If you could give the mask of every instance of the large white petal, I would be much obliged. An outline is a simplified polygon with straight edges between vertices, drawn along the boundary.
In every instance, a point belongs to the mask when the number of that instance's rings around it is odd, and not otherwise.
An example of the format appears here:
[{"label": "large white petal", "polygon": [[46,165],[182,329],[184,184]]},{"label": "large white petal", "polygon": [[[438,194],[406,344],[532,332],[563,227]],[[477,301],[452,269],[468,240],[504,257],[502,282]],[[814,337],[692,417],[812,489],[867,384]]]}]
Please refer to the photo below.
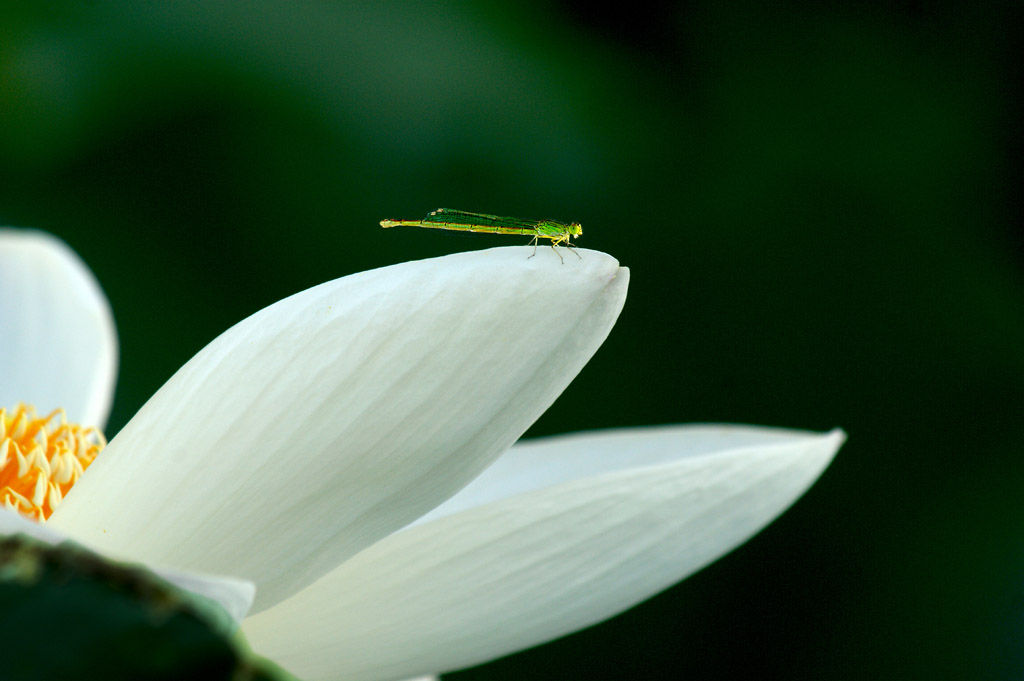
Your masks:
[{"label": "large white petal", "polygon": [[474,664],[560,636],[618,613],[683,578],[745,541],[797,499],[825,468],[845,437],[840,431],[819,434],[730,426],[694,426],[627,430],[543,440],[516,447],[477,480],[428,517],[375,544],[290,599],[243,622],[243,630],[254,648],[304,679],[393,679],[454,669]]},{"label": "large white petal", "polygon": [[527,260],[528,248],[515,247],[461,254],[389,267],[335,280],[285,299],[234,326],[186,364],[115,438],[50,519],[75,537],[106,552],[208,572],[229,572],[257,582],[257,609],[271,605],[321,576],[348,557],[442,502],[483,470],[547,408],[603,342],[623,305],[629,273],[608,255],[588,250],[562,264],[550,251]]},{"label": "large white petal", "polygon": [[64,242],[42,231],[0,229],[0,405],[10,407],[19,402],[32,403],[42,414],[62,406],[72,422],[103,427],[109,414],[117,368],[117,337],[109,305],[95,278],[84,263]]},{"label": "large white petal", "polygon": [[[162,578],[178,587],[209,599],[219,604],[236,623],[240,622],[248,612],[254,599],[255,587],[251,582],[225,576],[194,573],[151,566],[146,566]],[[59,544],[69,539],[53,528],[27,519],[15,512],[0,507],[0,536],[7,535],[24,534],[51,545]]]}]

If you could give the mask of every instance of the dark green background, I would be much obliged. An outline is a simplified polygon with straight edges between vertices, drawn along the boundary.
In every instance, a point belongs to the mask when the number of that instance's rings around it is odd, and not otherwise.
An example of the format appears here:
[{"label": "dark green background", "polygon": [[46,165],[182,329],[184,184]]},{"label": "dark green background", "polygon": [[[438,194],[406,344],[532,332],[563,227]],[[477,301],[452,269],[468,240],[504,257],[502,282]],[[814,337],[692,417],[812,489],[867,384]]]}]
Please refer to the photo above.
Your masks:
[{"label": "dark green background", "polygon": [[1024,241],[1015,227],[1020,115],[1012,78],[1022,12],[926,3],[860,6],[763,3],[619,6],[598,12],[587,2],[372,4],[286,2],[112,2],[96,0],[5,10],[0,26],[0,223],[45,228],[66,239],[91,265],[112,301],[123,349],[111,434],[189,357],[232,323],[282,297],[325,280],[364,269],[515,240],[377,227],[383,217],[416,217],[437,206],[582,222],[581,245],[614,254],[633,274],[625,310],[605,346],[530,434],[685,421],[726,421],[849,431],[850,440],[818,485],[783,518],[746,545],[687,581],[621,617],[550,645],[459,675],[460,679],[545,678],[1011,679],[1024,675],[1024,274]]}]

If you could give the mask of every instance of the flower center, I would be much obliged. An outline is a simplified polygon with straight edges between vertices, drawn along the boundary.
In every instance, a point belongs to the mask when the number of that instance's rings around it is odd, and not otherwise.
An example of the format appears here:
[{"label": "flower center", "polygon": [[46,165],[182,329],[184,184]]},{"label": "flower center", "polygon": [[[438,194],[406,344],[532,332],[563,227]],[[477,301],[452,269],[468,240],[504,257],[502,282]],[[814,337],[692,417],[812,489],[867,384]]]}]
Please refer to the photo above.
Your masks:
[{"label": "flower center", "polygon": [[40,419],[32,406],[20,404],[8,413],[6,408],[0,407],[0,497],[5,507],[41,522],[49,517],[84,471],[107,443],[100,429],[67,423],[63,409],[57,409]]}]

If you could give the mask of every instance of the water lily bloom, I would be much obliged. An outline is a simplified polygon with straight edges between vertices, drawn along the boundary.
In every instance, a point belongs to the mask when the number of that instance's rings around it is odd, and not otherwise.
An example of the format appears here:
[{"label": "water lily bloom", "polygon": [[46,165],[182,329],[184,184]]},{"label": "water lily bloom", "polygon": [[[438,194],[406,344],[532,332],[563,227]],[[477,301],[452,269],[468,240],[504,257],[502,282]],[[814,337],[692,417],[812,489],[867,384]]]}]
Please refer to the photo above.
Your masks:
[{"label": "water lily bloom", "polygon": [[[607,254],[582,249],[579,262],[513,246],[408,263],[333,280],[280,301],[225,331],[178,371],[96,457],[50,516],[46,526],[108,556],[189,571],[236,576],[256,584],[255,605],[241,628],[254,649],[304,679],[399,679],[457,669],[539,643],[607,618],[680,580],[749,538],[799,497],[826,467],[844,438],[840,431],[822,434],[740,426],[681,426],[616,430],[512,444],[547,409],[603,342],[623,306],[629,273]],[[111,399],[116,338],[106,303],[85,266],[59,240],[35,232],[0,231],[0,405],[31,401],[41,413],[63,406],[69,420],[101,426]],[[74,369],[39,376],[56,356]]]}]

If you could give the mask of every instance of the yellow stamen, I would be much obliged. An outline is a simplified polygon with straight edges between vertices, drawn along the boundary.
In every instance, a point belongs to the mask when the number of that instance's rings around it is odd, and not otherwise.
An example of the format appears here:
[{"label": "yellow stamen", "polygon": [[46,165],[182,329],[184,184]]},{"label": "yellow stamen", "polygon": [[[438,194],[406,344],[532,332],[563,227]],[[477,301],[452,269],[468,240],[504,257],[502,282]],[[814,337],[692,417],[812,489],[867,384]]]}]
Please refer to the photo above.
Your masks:
[{"label": "yellow stamen", "polygon": [[9,414],[6,408],[0,407],[0,501],[5,507],[41,522],[46,520],[107,443],[99,429],[67,423],[64,411],[60,408],[41,418],[37,416],[34,407],[19,404]]}]

